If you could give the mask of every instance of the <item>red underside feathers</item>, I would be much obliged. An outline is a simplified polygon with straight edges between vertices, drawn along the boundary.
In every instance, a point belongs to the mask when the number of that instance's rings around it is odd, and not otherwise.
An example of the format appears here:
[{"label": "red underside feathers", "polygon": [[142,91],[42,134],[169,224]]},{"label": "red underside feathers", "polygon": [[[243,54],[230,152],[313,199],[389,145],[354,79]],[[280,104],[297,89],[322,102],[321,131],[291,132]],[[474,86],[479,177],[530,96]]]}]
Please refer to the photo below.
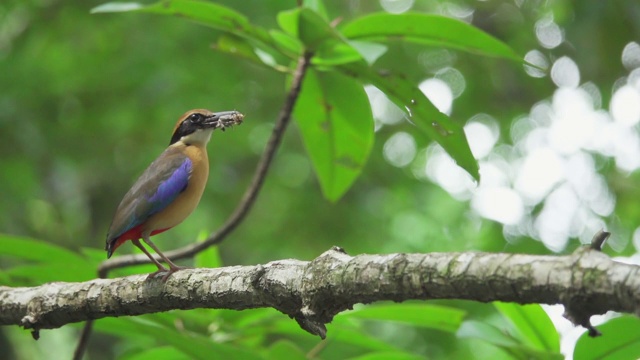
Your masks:
[{"label": "red underside feathers", "polygon": [[[141,229],[143,224],[141,224],[129,230],[116,239],[112,252],[116,252],[114,251],[127,240],[136,240],[142,238],[142,233]],[[163,229],[153,230],[150,235],[151,236],[161,233],[170,229],[170,228]]]}]

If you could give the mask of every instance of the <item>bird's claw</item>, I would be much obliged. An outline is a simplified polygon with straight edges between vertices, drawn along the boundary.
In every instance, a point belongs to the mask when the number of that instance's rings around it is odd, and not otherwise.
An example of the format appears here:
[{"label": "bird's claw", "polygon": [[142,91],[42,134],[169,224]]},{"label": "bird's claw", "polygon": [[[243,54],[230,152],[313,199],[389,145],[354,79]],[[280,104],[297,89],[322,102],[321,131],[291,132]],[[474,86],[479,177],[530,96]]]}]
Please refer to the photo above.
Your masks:
[{"label": "bird's claw", "polygon": [[156,271],[152,273],[150,273],[147,277],[147,279],[152,279],[156,277],[169,271],[169,269],[163,267],[161,268],[160,268]]},{"label": "bird's claw", "polygon": [[158,276],[162,275],[162,279],[161,277],[162,282],[166,282],[169,277],[174,273],[180,270],[186,269],[190,269],[192,267],[180,266],[172,266],[168,269],[164,268],[160,269],[153,273],[149,274],[147,278],[149,279],[158,277]]}]

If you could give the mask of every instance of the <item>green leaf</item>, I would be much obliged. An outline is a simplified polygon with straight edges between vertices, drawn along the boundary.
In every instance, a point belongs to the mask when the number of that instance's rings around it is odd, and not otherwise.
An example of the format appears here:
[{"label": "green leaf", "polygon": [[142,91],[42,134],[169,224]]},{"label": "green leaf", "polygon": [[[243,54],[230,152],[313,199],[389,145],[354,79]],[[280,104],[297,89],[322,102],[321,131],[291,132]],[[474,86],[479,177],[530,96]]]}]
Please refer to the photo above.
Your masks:
[{"label": "green leaf", "polygon": [[427,136],[441,145],[457,164],[467,171],[476,181],[480,180],[477,161],[472,154],[462,126],[437,109],[418,87],[401,77],[393,74],[380,75],[376,73],[363,63],[342,64],[338,69],[345,74],[359,79],[364,83],[369,83],[381,90],[389,99],[406,112],[413,124]]},{"label": "green leaf", "polygon": [[98,264],[103,261],[107,260],[106,252],[102,247],[101,249],[90,247],[81,247],[80,249],[80,253],[89,261],[93,262],[97,266],[95,266],[97,269]]},{"label": "green leaf", "polygon": [[424,359],[424,357],[400,351],[393,352],[389,351],[383,352],[374,352],[367,354],[355,357],[349,358],[351,360],[417,360]]},{"label": "green leaf", "polygon": [[258,354],[250,350],[215,342],[204,336],[192,333],[180,332],[176,329],[162,326],[141,317],[124,318],[142,333],[155,337],[157,340],[172,346],[194,359],[210,359],[214,353],[218,357],[226,359],[260,359]]},{"label": "green leaf", "polygon": [[101,5],[92,9],[91,13],[98,13],[132,11],[179,16],[213,28],[228,32],[240,37],[257,42],[262,46],[267,46],[274,50],[274,44],[267,31],[250,23],[247,17],[236,11],[227,7],[212,3],[207,1],[189,0],[164,0],[147,6],[136,3],[109,3]]},{"label": "green leaf", "polygon": [[519,340],[514,338],[496,327],[487,323],[471,320],[464,322],[457,333],[458,338],[465,338],[478,339],[503,349],[517,359],[539,359],[543,360],[550,359],[563,359],[562,353],[539,351],[523,345]]},{"label": "green leaf", "polygon": [[438,15],[411,13],[397,14],[377,13],[358,18],[346,24],[340,29],[343,35],[350,39],[361,39],[368,40],[401,38],[406,41],[411,41],[441,47],[452,48],[483,55],[509,59],[524,63],[523,58],[507,45],[499,40],[473,26],[458,20]]},{"label": "green leaf", "polygon": [[348,42],[360,55],[368,64],[372,64],[389,49],[387,46],[367,41],[350,40]]},{"label": "green leaf", "polygon": [[316,51],[324,42],[334,40],[340,39],[338,33],[319,15],[312,10],[307,8],[294,8],[296,9],[280,12],[277,17],[278,24],[284,31],[299,39],[305,44],[306,48],[312,51]]},{"label": "green leaf", "polygon": [[[124,339],[134,339],[138,345],[143,347],[147,346],[150,347],[156,344],[156,340],[153,335],[142,332],[138,325],[129,321],[127,317],[113,318],[109,317],[94,321],[93,326],[94,331],[110,335]],[[82,323],[70,324],[79,328],[85,324]]]},{"label": "green leaf", "polygon": [[275,319],[283,315],[276,310],[271,308],[261,308],[259,309],[251,309],[243,310],[241,316],[234,320],[234,327],[239,328],[247,328],[260,326],[265,323],[270,322]]},{"label": "green leaf", "polygon": [[146,314],[141,317],[158,325],[164,326],[173,329],[178,321],[185,328],[196,332],[199,330],[205,334],[208,327],[221,321],[219,315],[226,310],[218,309],[195,308],[187,311],[175,310],[166,312]]},{"label": "green leaf", "polygon": [[323,20],[328,20],[328,14],[326,8],[323,1],[321,0],[303,0],[303,6],[311,9],[321,16]]},{"label": "green leaf", "polygon": [[[328,325],[327,338],[325,341],[332,342],[340,342],[351,346],[368,350],[383,351],[398,351],[401,350],[391,344],[383,342],[379,339],[369,335],[360,329],[351,325],[339,317],[336,317],[332,323]],[[308,338],[318,339],[300,328],[296,322],[287,318],[286,320],[276,320],[270,330],[272,333],[281,334],[303,339]]]},{"label": "green leaf", "polygon": [[33,285],[56,281],[75,282],[92,280],[96,277],[96,270],[95,265],[83,262],[58,263],[60,262],[44,262],[36,264],[23,265],[12,267],[4,271],[6,275],[13,279],[15,286],[19,283],[23,285]]},{"label": "green leaf", "polygon": [[282,30],[286,33],[291,35],[296,38],[300,37],[299,36],[299,17],[300,9],[296,8],[297,9],[283,11],[278,13],[276,19],[278,24]]},{"label": "green leaf", "polygon": [[280,49],[285,49],[289,54],[293,54],[297,56],[297,54],[301,54],[303,50],[303,46],[301,42],[296,38],[289,34],[278,30],[270,30],[269,33],[274,41],[276,42]]},{"label": "green leaf", "polygon": [[103,13],[117,11],[131,11],[152,13],[178,16],[190,19],[211,27],[241,35],[252,33],[254,30],[248,20],[248,18],[232,9],[209,2],[194,0],[165,0],[149,5],[143,5],[136,3],[109,3],[101,5],[92,9],[91,13]]},{"label": "green leaf", "polygon": [[126,12],[138,10],[144,7],[144,5],[136,2],[114,2],[102,4],[91,9],[90,13],[94,14],[95,13],[105,13],[122,12]]},{"label": "green leaf", "polygon": [[512,323],[528,346],[536,349],[556,352],[560,352],[560,341],[558,333],[555,327],[547,314],[540,305],[535,304],[525,305],[521,305],[513,303],[495,302],[494,305],[503,316],[504,316]]},{"label": "green leaf", "polygon": [[378,320],[399,322],[416,326],[425,327],[455,333],[460,326],[466,313],[459,309],[446,307],[437,305],[419,304],[388,304],[368,306],[349,312],[345,313],[341,316],[354,318]]},{"label": "green leaf", "polygon": [[305,48],[314,52],[312,63],[318,65],[335,65],[358,61],[362,60],[360,53],[350,45],[345,40],[328,22],[315,12],[307,8],[300,8],[282,12],[278,14],[278,23],[285,32],[298,39],[304,44]]},{"label": "green leaf", "polygon": [[608,321],[604,324],[598,326],[598,330],[602,332],[603,336],[593,338],[588,336],[587,331],[579,338],[576,344],[573,355],[574,360],[636,359],[640,359],[640,319],[634,316],[625,315]]},{"label": "green leaf", "polygon": [[339,342],[364,349],[374,350],[395,351],[400,350],[391,344],[386,343],[375,337],[368,335],[362,330],[336,326],[329,331],[331,331],[327,337],[327,341],[334,341]]},{"label": "green leaf", "polygon": [[310,68],[305,78],[299,98],[294,110],[294,115],[321,186],[325,198],[331,201],[337,201],[349,188],[361,172],[369,155],[373,142],[373,122],[370,104],[362,86],[348,78],[333,72],[320,73]]},{"label": "green leaf", "polygon": [[144,350],[128,356],[121,357],[122,360],[182,360],[188,360],[192,358],[174,347],[167,346],[163,346]]},{"label": "green leaf", "polygon": [[[330,66],[350,63],[359,61],[363,59],[359,52],[346,42],[333,42],[328,46],[324,46],[317,50],[312,59],[312,64],[315,65]],[[330,43],[325,43],[326,45]]]},{"label": "green leaf", "polygon": [[83,256],[61,247],[45,242],[27,238],[0,234],[0,257],[4,256],[28,261],[26,263],[22,262],[3,271],[3,277],[9,279],[12,285],[20,285],[25,286],[54,281],[85,281],[96,277],[96,264]]},{"label": "green leaf", "polygon": [[298,36],[307,47],[309,49],[316,52],[325,42],[338,41],[341,39],[337,31],[331,27],[329,23],[318,14],[312,10],[307,8],[299,9]]},{"label": "green leaf", "polygon": [[275,61],[271,62],[266,62],[257,55],[256,54],[253,47],[247,41],[240,37],[228,34],[230,35],[221,35],[212,46],[214,50],[230,54],[249,61],[260,64],[266,64],[270,66],[275,65]]},{"label": "green leaf", "polygon": [[14,236],[10,235],[0,234],[0,256],[8,256],[27,260],[51,262],[62,263],[73,263],[86,262],[83,257],[76,253],[61,247],[46,242],[23,237]]},{"label": "green leaf", "polygon": [[281,360],[279,359],[304,360],[307,358],[305,353],[294,343],[290,341],[286,340],[279,340],[274,343],[268,350],[265,357],[266,359]]}]

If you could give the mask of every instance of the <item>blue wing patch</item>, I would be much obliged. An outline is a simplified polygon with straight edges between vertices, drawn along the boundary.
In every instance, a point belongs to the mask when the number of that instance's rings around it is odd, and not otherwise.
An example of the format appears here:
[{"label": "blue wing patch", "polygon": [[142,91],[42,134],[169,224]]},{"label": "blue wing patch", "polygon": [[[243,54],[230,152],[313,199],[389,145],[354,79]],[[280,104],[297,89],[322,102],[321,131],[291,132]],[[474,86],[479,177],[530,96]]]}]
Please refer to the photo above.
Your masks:
[{"label": "blue wing patch", "polygon": [[187,188],[192,166],[191,160],[186,156],[173,148],[168,148],[141,175],[124,197],[118,207],[107,236],[107,243],[148,220],[152,216],[166,208]]},{"label": "blue wing patch", "polygon": [[160,184],[155,194],[148,198],[148,200],[151,206],[149,215],[157,213],[169,205],[177,198],[179,194],[185,190],[188,184],[189,176],[192,168],[192,164],[189,158],[185,158],[183,162],[179,166],[169,177]]}]

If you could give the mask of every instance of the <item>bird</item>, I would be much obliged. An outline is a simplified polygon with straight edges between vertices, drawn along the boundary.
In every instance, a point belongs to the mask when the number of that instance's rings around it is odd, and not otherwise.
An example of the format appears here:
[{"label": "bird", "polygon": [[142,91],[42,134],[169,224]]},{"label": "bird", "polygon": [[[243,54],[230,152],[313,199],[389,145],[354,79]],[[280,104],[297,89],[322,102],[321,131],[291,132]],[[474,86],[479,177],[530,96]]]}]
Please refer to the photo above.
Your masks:
[{"label": "bird", "polygon": [[[148,276],[153,277],[164,272],[163,280],[167,279],[171,274],[184,268],[176,265],[151,241],[150,237],[173,228],[187,218],[197,206],[204,191],[209,171],[209,165],[206,147],[214,130],[219,128],[223,131],[228,127],[242,123],[244,115],[236,111],[212,112],[205,109],[195,109],[187,112],[180,117],[174,128],[169,145],[147,168],[124,196],[118,206],[108,231],[105,248],[108,260],[117,248],[130,239],[159,269]],[[168,270],[141,244],[140,239],[154,250],[168,265]]]}]

